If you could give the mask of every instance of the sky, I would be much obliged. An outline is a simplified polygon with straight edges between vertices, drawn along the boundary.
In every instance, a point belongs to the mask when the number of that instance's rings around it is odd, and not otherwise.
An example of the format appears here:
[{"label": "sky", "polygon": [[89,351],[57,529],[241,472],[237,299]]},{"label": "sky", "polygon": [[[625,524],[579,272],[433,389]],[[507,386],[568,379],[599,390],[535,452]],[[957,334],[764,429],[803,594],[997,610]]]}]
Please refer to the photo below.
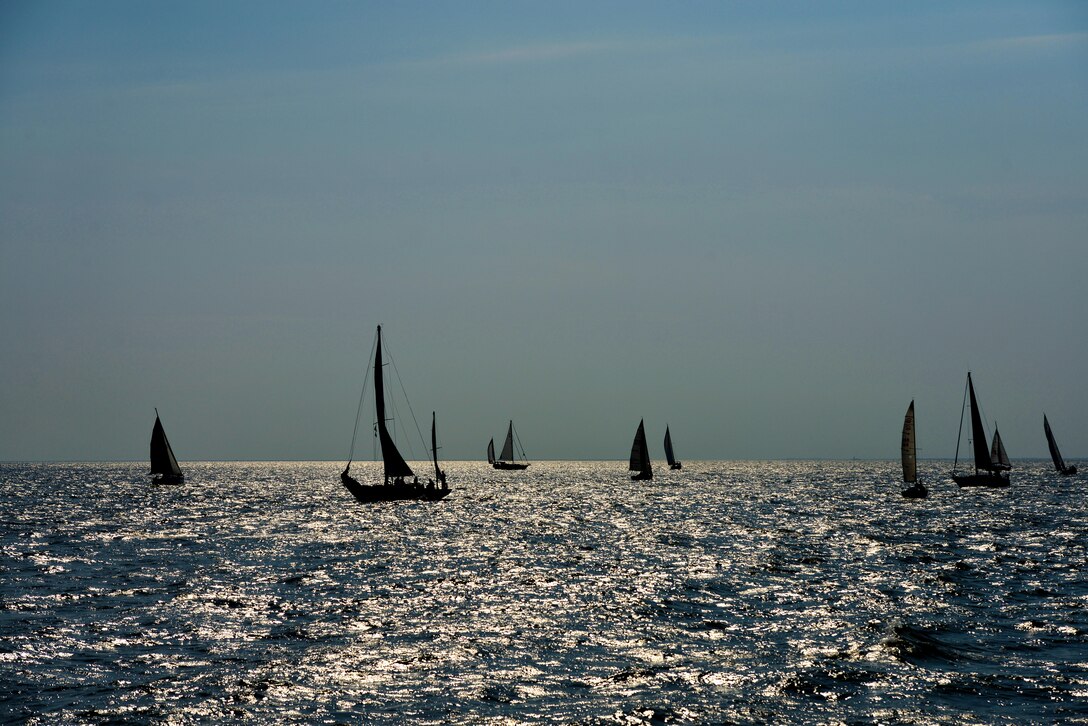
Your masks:
[{"label": "sky", "polygon": [[421,429],[435,410],[445,459],[481,459],[512,418],[530,459],[626,459],[640,418],[658,459],[667,423],[680,459],[897,458],[903,414],[915,400],[920,458],[953,457],[968,369],[990,426],[997,422],[1011,457],[1045,457],[1044,410],[1067,459],[1088,455],[1088,3],[1037,0],[942,2],[246,2],[8,2],[0,12],[0,460],[144,460],[157,406],[179,460],[345,460],[378,323]]}]

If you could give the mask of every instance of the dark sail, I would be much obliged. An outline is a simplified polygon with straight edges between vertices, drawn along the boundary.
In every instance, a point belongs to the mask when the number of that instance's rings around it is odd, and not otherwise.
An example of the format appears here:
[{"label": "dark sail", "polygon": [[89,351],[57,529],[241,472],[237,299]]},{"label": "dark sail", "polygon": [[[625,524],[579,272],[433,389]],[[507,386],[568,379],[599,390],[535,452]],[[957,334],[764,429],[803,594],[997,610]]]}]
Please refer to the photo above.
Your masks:
[{"label": "dark sail", "polygon": [[995,432],[990,455],[993,471],[1006,471],[1011,469],[1011,463],[1005,449],[999,432],[995,426]]},{"label": "dark sail", "polygon": [[386,478],[413,476],[413,473],[397,449],[387,428],[385,411],[383,371],[381,340],[381,327],[378,325],[374,375],[376,416],[384,466],[384,474]]},{"label": "dark sail", "polygon": [[671,468],[676,462],[674,454],[670,431],[667,425],[664,441],[664,446],[667,462]]},{"label": "dark sail", "polygon": [[151,474],[162,475],[176,477],[182,474],[156,410],[156,420],[154,425],[150,443],[150,456]]},{"label": "dark sail", "polygon": [[902,457],[903,479],[905,483],[913,483],[917,481],[916,445],[915,436],[915,426],[914,401],[912,401],[905,416],[902,434],[901,453]]},{"label": "dark sail", "polygon": [[644,427],[644,421],[640,420],[639,426],[636,432],[631,451],[629,465],[629,470],[639,472],[645,475],[651,474],[652,470],[649,456]]},{"label": "dark sail", "polygon": [[1061,455],[1045,414],[1044,415],[1044,429],[1049,449],[1056,471],[1063,472],[1066,470],[1066,465]]},{"label": "dark sail", "polygon": [[968,372],[968,384],[971,410],[972,442],[976,469],[994,471],[994,466],[987,445],[987,437],[982,422],[974,390],[970,372]]},{"label": "dark sail", "polygon": [[490,464],[494,464],[496,460],[495,459],[494,442],[492,438],[489,442],[487,449],[488,463]]},{"label": "dark sail", "polygon": [[508,431],[503,447],[500,453],[499,460],[502,461],[511,462],[515,460],[514,451],[512,419],[509,424]]}]

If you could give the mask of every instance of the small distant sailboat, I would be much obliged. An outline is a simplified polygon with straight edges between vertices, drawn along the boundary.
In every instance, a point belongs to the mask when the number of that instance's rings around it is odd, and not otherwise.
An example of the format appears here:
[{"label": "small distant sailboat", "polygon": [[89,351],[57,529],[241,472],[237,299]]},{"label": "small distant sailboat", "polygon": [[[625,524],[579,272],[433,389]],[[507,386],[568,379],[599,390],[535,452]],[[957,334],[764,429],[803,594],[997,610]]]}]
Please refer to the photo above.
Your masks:
[{"label": "small distant sailboat", "polygon": [[[992,449],[988,450],[986,445],[987,437],[983,426],[970,372],[968,372],[964,403],[965,407],[969,394],[971,418],[971,441],[973,449],[975,474],[957,474],[960,440],[958,436],[952,478],[960,486],[1008,487],[1010,482],[1007,472],[1012,467],[996,429]],[[961,408],[960,431],[962,435],[963,408]]]},{"label": "small distant sailboat", "polygon": [[184,476],[179,466],[166,435],[156,408],[156,418],[153,428],[150,444],[150,463],[151,469],[148,475],[156,475],[152,483],[161,484],[179,484],[184,480]]},{"label": "small distant sailboat", "polygon": [[653,476],[651,463],[648,451],[643,420],[642,419],[636,432],[631,451],[629,465],[629,470],[637,473],[630,478],[634,481],[652,480]]},{"label": "small distant sailboat", "polygon": [[488,446],[488,461],[495,469],[508,470],[523,470],[528,468],[529,463],[523,449],[520,444],[520,439],[518,439],[518,447],[521,451],[522,462],[516,461],[515,452],[515,432],[513,428],[512,420],[510,420],[504,445],[498,459],[495,458],[494,439],[490,440]]},{"label": "small distant sailboat", "polygon": [[903,474],[903,482],[912,485],[901,491],[902,496],[909,498],[925,498],[928,494],[927,488],[918,480],[917,473],[914,401],[912,400],[905,415],[902,432],[901,451]]},{"label": "small distant sailboat", "polygon": [[1044,429],[1049,449],[1056,471],[1063,475],[1069,476],[1077,474],[1077,467],[1074,465],[1066,465],[1062,457],[1053,434],[1045,413],[1044,414]]},{"label": "small distant sailboat", "polygon": [[664,447],[667,461],[671,470],[682,470],[682,462],[675,459],[669,426],[667,424],[664,442]]},{"label": "small distant sailboat", "polygon": [[991,462],[995,471],[1009,471],[1012,467],[995,421],[995,430],[990,453]]},{"label": "small distant sailboat", "polygon": [[[432,413],[432,452],[438,485],[433,481],[426,485],[419,483],[412,470],[400,454],[388,430],[385,409],[381,330],[380,324],[377,328],[374,367],[374,376],[376,427],[382,453],[384,475],[382,485],[363,485],[350,476],[351,457],[340,477],[342,483],[358,501],[366,503],[403,500],[437,501],[444,498],[449,492],[445,474],[438,466],[435,422],[435,417]],[[413,481],[406,481],[411,476]]]}]

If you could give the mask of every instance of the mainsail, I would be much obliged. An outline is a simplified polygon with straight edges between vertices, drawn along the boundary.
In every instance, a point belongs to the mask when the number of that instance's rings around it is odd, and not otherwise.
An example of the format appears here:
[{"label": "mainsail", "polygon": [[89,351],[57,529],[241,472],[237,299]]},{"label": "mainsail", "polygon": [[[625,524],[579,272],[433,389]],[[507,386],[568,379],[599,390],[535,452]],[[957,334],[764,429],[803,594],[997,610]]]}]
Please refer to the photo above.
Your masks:
[{"label": "mainsail", "polygon": [[377,424],[384,465],[384,477],[389,478],[414,476],[412,471],[399,452],[389,433],[386,422],[385,410],[381,334],[381,326],[378,325],[374,372],[375,400]]},{"label": "mainsail", "polygon": [[1012,469],[1011,463],[1002,442],[999,432],[995,427],[995,431],[990,456],[993,471],[1003,471]]},{"label": "mainsail", "polygon": [[151,474],[163,475],[176,477],[181,475],[182,473],[168,440],[156,409],[156,420],[154,425],[150,443],[150,456]]},{"label": "mainsail", "polygon": [[1066,470],[1066,465],[1060,453],[1050,426],[1044,413],[1044,429],[1049,449],[1056,471],[1063,472]]},{"label": "mainsail", "polygon": [[644,421],[640,420],[639,426],[636,432],[631,451],[629,465],[629,470],[645,473],[651,473],[651,464],[648,452],[644,427]]},{"label": "mainsail", "polygon": [[671,468],[676,462],[674,454],[670,431],[667,424],[664,442],[664,446],[667,462]]},{"label": "mainsail", "polygon": [[916,445],[915,436],[915,424],[914,401],[912,400],[906,413],[902,433],[902,442],[901,447],[903,474],[903,480],[907,483],[913,483],[917,481]]},{"label": "mainsail", "polygon": [[971,410],[972,437],[975,465],[977,470],[995,471],[996,468],[987,446],[987,437],[982,422],[974,390],[970,372],[968,372],[968,382]]},{"label": "mainsail", "polygon": [[509,424],[508,431],[503,447],[500,453],[499,459],[500,461],[511,462],[515,460],[514,449],[512,419]]},{"label": "mainsail", "polygon": [[495,459],[494,442],[492,438],[489,442],[487,450],[488,462],[490,464],[494,464],[496,460]]}]

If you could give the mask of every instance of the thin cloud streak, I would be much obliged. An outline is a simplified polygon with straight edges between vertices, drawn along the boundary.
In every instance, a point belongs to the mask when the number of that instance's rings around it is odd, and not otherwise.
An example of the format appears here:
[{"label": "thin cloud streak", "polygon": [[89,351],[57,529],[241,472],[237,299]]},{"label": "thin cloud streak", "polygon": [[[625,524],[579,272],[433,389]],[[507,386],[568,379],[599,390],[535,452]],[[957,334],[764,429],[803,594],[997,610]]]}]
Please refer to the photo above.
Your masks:
[{"label": "thin cloud streak", "polygon": [[1067,33],[1061,34],[1033,35],[999,38],[967,43],[965,48],[983,51],[1040,50],[1048,50],[1074,46],[1080,44],[1088,47],[1088,33]]},{"label": "thin cloud streak", "polygon": [[700,36],[672,36],[663,38],[651,39],[605,40],[540,43],[508,47],[490,51],[461,53],[428,59],[405,61],[402,66],[453,66],[488,65],[518,63],[536,63],[559,62],[594,55],[656,52],[680,48],[697,47],[717,42],[722,39]]}]

